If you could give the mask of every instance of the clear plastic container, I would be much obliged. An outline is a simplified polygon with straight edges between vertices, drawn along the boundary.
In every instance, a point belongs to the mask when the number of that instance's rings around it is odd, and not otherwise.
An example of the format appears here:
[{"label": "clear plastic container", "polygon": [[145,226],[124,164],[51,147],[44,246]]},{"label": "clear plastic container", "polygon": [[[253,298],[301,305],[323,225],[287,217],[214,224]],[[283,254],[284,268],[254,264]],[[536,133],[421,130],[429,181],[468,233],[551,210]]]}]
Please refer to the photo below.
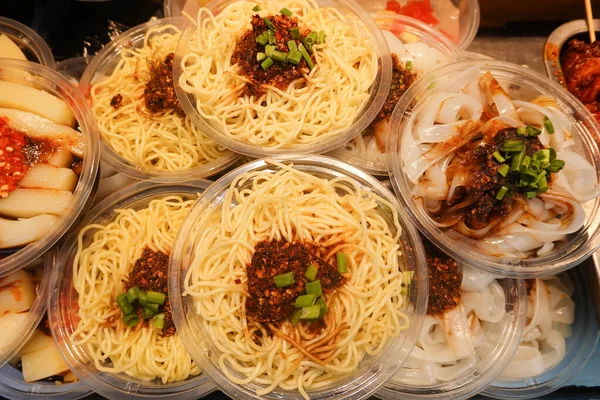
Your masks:
[{"label": "clear plastic container", "polygon": [[[298,145],[286,148],[263,147],[247,143],[225,136],[221,127],[217,126],[203,118],[196,108],[196,99],[192,94],[186,93],[178,84],[176,88],[178,97],[186,114],[192,119],[193,123],[209,137],[225,147],[238,153],[258,158],[273,156],[285,156],[291,154],[318,154],[325,153],[342,145],[363,131],[375,117],[384,103],[390,88],[391,72],[391,57],[382,32],[369,14],[364,12],[360,6],[353,0],[315,0],[318,7],[334,7],[342,14],[359,20],[363,23],[373,40],[375,50],[379,60],[379,68],[375,79],[370,89],[370,97],[355,117],[352,125],[345,131],[334,137],[318,140],[313,143]],[[181,60],[188,52],[188,46],[193,39],[196,29],[196,24],[189,24],[185,30],[179,43],[175,56],[173,72],[175,81],[179,80],[182,73]],[[240,0],[219,0],[208,3],[206,7],[215,15],[231,4]]]},{"label": "clear plastic container", "polygon": [[98,133],[94,117],[83,95],[61,75],[54,71],[35,63],[16,60],[1,59],[0,64],[0,79],[8,79],[12,81],[36,87],[60,98],[70,105],[74,113],[86,147],[86,151],[83,160],[82,171],[73,194],[73,199],[68,207],[58,220],[44,235],[41,239],[14,252],[3,251],[0,257],[0,277],[1,277],[26,266],[38,258],[51,248],[76,221],[81,212],[83,212],[93,196],[94,189],[99,167],[100,151]]},{"label": "clear plastic container", "polygon": [[[399,365],[405,360],[412,349],[426,309],[427,271],[422,244],[414,227],[408,223],[405,214],[393,194],[376,179],[354,167],[329,157],[312,156],[305,158],[281,158],[276,161],[293,163],[295,169],[323,179],[345,177],[355,181],[362,189],[367,188],[390,202],[398,212],[402,231],[398,243],[403,256],[400,265],[404,264],[407,271],[414,271],[414,284],[409,285],[408,303],[404,312],[410,320],[409,328],[401,335],[389,340],[382,351],[376,356],[366,355],[359,365],[360,370],[326,387],[306,391],[312,400],[323,399],[361,399],[369,396],[392,375]],[[280,168],[263,160],[256,160],[228,173],[206,190],[202,199],[197,202],[178,234],[173,250],[169,272],[169,288],[174,320],[184,343],[196,361],[223,392],[232,398],[277,399],[303,399],[298,391],[285,391],[279,388],[263,396],[257,396],[255,391],[265,387],[256,383],[240,385],[229,380],[219,366],[218,358],[222,351],[216,348],[195,312],[191,296],[182,297],[182,284],[194,254],[195,244],[203,232],[203,223],[199,222],[204,210],[224,206],[225,194],[233,180],[241,174],[253,171],[278,172]],[[252,185],[251,181],[237,187],[241,190]],[[380,204],[382,212],[388,214]]]},{"label": "clear plastic container", "polygon": [[[23,378],[23,373],[11,365],[7,363],[0,370],[0,396],[15,400],[49,400],[53,399],[60,400],[75,400],[86,396],[92,394],[92,390],[84,385],[81,381],[70,383],[57,384],[53,382],[40,381],[32,383],[25,382]],[[45,257],[48,275],[47,283],[42,284],[47,290],[46,295],[55,286],[58,275],[52,267],[56,253],[53,249],[47,253]],[[35,331],[37,324],[32,324],[32,329],[28,329],[27,333],[22,335],[14,335],[20,339],[18,344],[12,347],[19,350],[31,338]],[[47,296],[40,297],[38,308],[41,310],[41,319],[46,311]]]},{"label": "clear plastic container", "polygon": [[[395,14],[406,15],[414,18],[421,19],[433,28],[443,33],[455,43],[461,51],[467,49],[475,37],[480,24],[480,10],[478,0],[410,0],[406,1],[400,0],[391,1],[387,0],[358,0],[359,4],[363,6],[368,12],[379,12],[384,11],[390,14]],[[426,2],[430,2],[429,8],[421,5]],[[434,14],[432,19],[431,11]]]},{"label": "clear plastic container", "polygon": [[58,72],[67,78],[73,85],[78,85],[81,78],[85,70],[88,66],[93,58],[93,56],[80,56],[61,61],[57,63],[56,68],[57,72]]},{"label": "clear plastic container", "polygon": [[15,331],[10,340],[5,343],[0,349],[0,367],[4,366],[33,335],[46,310],[47,304],[47,296],[56,281],[56,277],[52,268],[52,262],[53,252],[49,251],[46,255],[29,264],[29,268],[32,272],[39,268],[43,270],[43,275],[36,288],[37,296],[28,312],[29,313],[24,323]]},{"label": "clear plastic container", "polygon": [[[447,57],[449,62],[456,61],[459,57],[458,50],[451,40],[438,31],[415,19],[395,14],[385,14],[380,13],[372,15],[376,22],[382,30],[402,32],[398,37],[403,43],[416,41],[421,42],[438,51],[443,55]],[[369,173],[379,176],[388,176],[388,168],[385,153],[381,154],[380,160],[367,160],[351,149],[358,147],[358,145],[354,143],[361,138],[357,137],[343,146],[332,151],[329,155],[339,158],[348,163],[360,168]],[[413,68],[418,69],[415,60]]]},{"label": "clear plastic container", "polygon": [[165,0],[163,6],[163,12],[165,17],[170,17],[181,16],[183,12],[187,13],[193,18],[195,18],[196,14],[200,7],[205,6],[210,0]]},{"label": "clear plastic container", "polygon": [[77,303],[77,294],[72,285],[72,269],[74,257],[77,250],[77,235],[81,228],[94,223],[106,223],[114,218],[116,209],[130,208],[139,209],[146,207],[151,200],[175,194],[192,199],[209,186],[210,182],[203,180],[197,180],[184,183],[172,184],[158,184],[150,182],[137,182],[114,193],[94,207],[74,232],[66,238],[62,245],[54,266],[58,273],[58,285],[52,290],[48,308],[48,313],[52,332],[62,354],[72,371],[88,386],[101,395],[110,399],[138,399],[142,397],[148,397],[156,399],[168,399],[175,398],[184,400],[199,398],[215,390],[214,384],[210,382],[206,374],[201,374],[178,383],[164,384],[139,380],[124,374],[114,374],[98,371],[86,347],[75,345],[70,338],[77,326],[78,313],[72,305]]},{"label": "clear plastic container", "polygon": [[397,105],[392,116],[391,129],[393,133],[388,142],[388,160],[391,178],[395,191],[403,205],[407,208],[414,222],[422,233],[441,249],[457,260],[500,276],[519,278],[529,278],[554,275],[577,264],[590,255],[600,244],[600,199],[591,200],[584,204],[585,220],[583,227],[578,231],[567,236],[565,242],[556,242],[556,248],[544,256],[537,256],[524,259],[489,256],[476,248],[474,244],[469,244],[463,236],[451,230],[443,230],[435,226],[432,220],[420,205],[416,203],[411,193],[414,186],[402,169],[401,148],[401,139],[405,132],[405,123],[417,105],[422,103],[424,99],[450,85],[456,86],[456,79],[469,67],[478,67],[480,75],[488,71],[507,89],[510,98],[530,100],[541,94],[550,95],[556,99],[562,111],[566,113],[573,122],[572,127],[576,151],[586,159],[595,168],[596,182],[600,182],[600,152],[594,138],[600,135],[599,128],[592,116],[573,96],[558,85],[530,69],[506,62],[495,60],[467,60],[445,66],[422,78],[409,89]]},{"label": "clear plastic container", "polygon": [[392,376],[377,393],[377,397],[387,400],[398,399],[435,399],[450,398],[456,400],[469,398],[478,393],[497,377],[508,364],[521,340],[521,336],[525,325],[527,301],[527,295],[524,281],[513,279],[499,279],[498,281],[504,291],[506,299],[505,309],[508,316],[497,325],[495,332],[499,340],[485,352],[485,357],[477,356],[477,361],[474,367],[468,373],[458,378],[432,385],[409,385],[398,381]]},{"label": "clear plastic container", "polygon": [[[91,61],[80,80],[80,88],[84,93],[89,94],[90,87],[107,76],[111,74],[120,61],[121,52],[127,49],[144,47],[144,38],[148,30],[168,25],[173,25],[182,30],[187,26],[188,20],[182,17],[153,20],[130,29],[117,37],[104,47]],[[231,165],[240,157],[236,154],[231,152],[224,152],[222,157],[191,169],[183,171],[166,171],[143,169],[131,161],[127,160],[115,152],[111,147],[101,140],[101,153],[103,161],[117,171],[138,180],[150,180],[156,182],[180,182],[207,177],[216,174]],[[160,32],[170,32],[166,30]]]},{"label": "clear plastic container", "polygon": [[56,65],[54,57],[48,45],[40,35],[26,25],[14,20],[0,16],[0,32],[5,34],[21,49],[28,60],[45,66],[51,69],[55,69]]},{"label": "clear plastic container", "polygon": [[585,367],[586,363],[593,354],[598,342],[599,334],[594,313],[593,305],[590,301],[591,295],[583,275],[579,268],[574,268],[561,274],[561,280],[567,279],[572,282],[574,289],[572,299],[575,303],[575,314],[574,321],[571,326],[572,332],[570,337],[566,338],[566,350],[564,358],[560,363],[543,374],[535,377],[521,380],[511,380],[500,378],[492,382],[482,393],[486,396],[499,399],[526,399],[539,398],[561,388],[580,371]]}]

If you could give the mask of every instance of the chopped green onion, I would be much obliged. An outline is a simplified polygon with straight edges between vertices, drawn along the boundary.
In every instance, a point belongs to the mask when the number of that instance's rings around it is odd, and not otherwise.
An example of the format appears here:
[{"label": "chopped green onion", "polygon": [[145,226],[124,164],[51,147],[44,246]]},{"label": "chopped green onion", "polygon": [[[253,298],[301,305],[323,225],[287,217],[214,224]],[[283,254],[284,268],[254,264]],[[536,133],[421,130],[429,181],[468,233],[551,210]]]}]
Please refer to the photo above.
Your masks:
[{"label": "chopped green onion", "polygon": [[537,173],[538,172],[539,172],[541,168],[541,164],[539,160],[534,158],[533,158],[530,163],[529,169],[533,172]]},{"label": "chopped green onion", "polygon": [[295,310],[292,316],[291,321],[293,325],[297,325],[300,320],[300,316],[302,312],[302,310],[300,309],[296,309],[298,310]]},{"label": "chopped green onion", "polygon": [[525,193],[525,196],[527,199],[531,199],[537,196],[537,191],[529,191]]},{"label": "chopped green onion", "polygon": [[272,66],[273,64],[273,60],[271,58],[267,58],[261,63],[261,67],[265,70],[266,70]]},{"label": "chopped green onion", "polygon": [[555,160],[557,156],[556,151],[552,148],[548,148],[548,149],[550,152],[550,161]]},{"label": "chopped green onion", "polygon": [[127,291],[126,296],[127,294],[127,299],[130,304],[137,300],[139,297],[141,293],[141,292],[138,286],[134,286]]},{"label": "chopped green onion", "polygon": [[143,304],[143,307],[151,311],[155,314],[157,314],[159,311],[159,305],[154,303],[146,303],[148,304]]},{"label": "chopped green onion", "polygon": [[304,43],[307,43],[311,45],[315,44],[318,39],[318,35],[316,32],[312,32],[304,38]]},{"label": "chopped green onion", "polygon": [[153,291],[148,291],[146,295],[147,301],[148,302],[154,304],[163,305],[166,299],[166,295],[163,293],[161,293]]},{"label": "chopped green onion", "polygon": [[307,283],[305,286],[306,293],[309,294],[314,294],[317,296],[322,296],[322,289],[320,280],[315,280],[317,281]]},{"label": "chopped green onion", "polygon": [[305,48],[301,43],[299,46],[299,50],[302,55],[303,59],[306,61],[307,65],[309,68],[310,69],[314,68],[314,64],[310,56]]},{"label": "chopped green onion", "polygon": [[521,169],[522,171],[528,169],[531,163],[531,157],[529,156],[525,156],[521,165]]},{"label": "chopped green onion", "polygon": [[315,319],[319,318],[320,313],[321,309],[320,305],[310,305],[312,306],[305,307],[301,309],[300,319]]},{"label": "chopped green onion", "polygon": [[517,129],[517,134],[520,136],[526,136],[527,134],[527,127],[525,126],[519,126]]},{"label": "chopped green onion", "polygon": [[281,62],[286,62],[287,56],[288,58],[288,53],[285,53],[277,50],[273,50],[272,55],[270,56],[273,60]]},{"label": "chopped green onion", "polygon": [[338,252],[336,255],[337,269],[340,274],[343,274],[348,273],[347,261],[347,257],[344,253]]},{"label": "chopped green onion", "polygon": [[498,192],[496,196],[497,201],[498,200],[502,200],[506,195],[508,191],[508,189],[506,186],[502,186]]},{"label": "chopped green onion", "polygon": [[524,182],[528,182],[532,183],[536,181],[538,176],[538,174],[537,173],[532,171],[529,169],[522,171],[520,177]]},{"label": "chopped green onion", "polygon": [[503,144],[501,150],[501,151],[506,152],[518,152],[523,151],[525,147],[523,141],[519,140],[506,140]]},{"label": "chopped green onion", "polygon": [[271,57],[272,54],[275,49],[275,46],[271,45],[266,45],[265,48],[265,54],[267,57]]},{"label": "chopped green onion", "polygon": [[319,319],[324,317],[328,310],[327,306],[323,298],[321,296],[315,303],[316,306],[317,304],[320,308]]},{"label": "chopped green onion", "polygon": [[506,177],[510,171],[510,167],[506,164],[502,164],[498,169],[498,173],[504,177]]},{"label": "chopped green onion", "polygon": [[124,315],[123,320],[123,321],[127,327],[133,327],[137,325],[140,321],[139,317],[138,316],[135,312],[134,312]]},{"label": "chopped green onion", "polygon": [[276,275],[273,279],[276,286],[276,287],[280,288],[290,286],[294,284],[294,276],[293,272],[290,272],[282,274]]},{"label": "chopped green onion", "polygon": [[280,11],[281,14],[289,17],[292,16],[293,12],[288,9],[284,7]]},{"label": "chopped green onion", "polygon": [[501,163],[505,161],[505,158],[497,151],[495,151],[492,155],[496,160],[497,161]]},{"label": "chopped green onion", "polygon": [[258,62],[262,62],[263,61],[267,58],[266,54],[262,52],[258,52],[256,57]]},{"label": "chopped green onion", "polygon": [[275,31],[277,30],[274,24],[266,17],[264,17],[263,20],[267,28],[271,30]]},{"label": "chopped green onion", "polygon": [[304,275],[308,281],[314,281],[318,273],[318,269],[316,265],[312,264],[306,269]]},{"label": "chopped green onion", "polygon": [[296,27],[289,29],[292,39],[300,39],[301,36],[298,28]]},{"label": "chopped green onion", "polygon": [[286,61],[292,64],[297,65],[299,64],[302,58],[302,54],[297,50],[290,50],[290,52],[288,54]]},{"label": "chopped green onion", "polygon": [[525,151],[523,150],[518,153],[514,155],[511,161],[510,172],[519,172],[521,168],[521,165],[525,157]]},{"label": "chopped green onion", "polygon": [[256,12],[257,12],[262,10],[260,6],[258,5],[257,5],[251,9]]},{"label": "chopped green onion", "polygon": [[149,319],[153,317],[157,314],[156,312],[148,308],[145,308],[145,306],[142,310],[142,318],[145,319]]},{"label": "chopped green onion", "polygon": [[546,115],[543,120],[544,127],[549,134],[553,134],[556,132],[552,123],[548,118]]},{"label": "chopped green onion", "polygon": [[287,42],[288,49],[291,51],[293,50],[296,51],[298,50],[297,44],[296,44],[295,40],[291,40]]},{"label": "chopped green onion", "polygon": [[550,166],[546,168],[547,171],[552,172],[557,172],[564,168],[565,164],[565,162],[564,160],[560,160],[556,159],[551,162]]},{"label": "chopped green onion", "polygon": [[268,43],[269,37],[266,31],[264,32],[256,38],[256,42],[263,46],[267,44]]},{"label": "chopped green onion", "polygon": [[551,153],[549,149],[542,149],[533,154],[534,158],[540,161],[540,163],[546,162],[550,162],[550,157]]},{"label": "chopped green onion", "polygon": [[537,136],[541,134],[541,130],[532,126],[527,126],[527,135],[530,136]]},{"label": "chopped green onion", "polygon": [[307,307],[313,305],[317,296],[314,294],[305,294],[307,295],[302,295],[296,298],[295,303],[295,308],[302,308]]},{"label": "chopped green onion", "polygon": [[405,67],[407,71],[411,71],[413,66],[412,65],[412,61],[408,60],[409,61],[406,61]]},{"label": "chopped green onion", "polygon": [[163,313],[161,313],[156,315],[152,322],[154,327],[159,329],[163,329],[165,320],[165,314]]},{"label": "chopped green onion", "polygon": [[317,43],[320,44],[324,43],[325,39],[325,32],[322,30],[320,30],[318,36]]},{"label": "chopped green onion", "polygon": [[[537,185],[538,189],[541,190],[546,189],[548,185],[547,180],[545,176],[543,176],[538,180]],[[545,172],[544,170],[543,172]]]},{"label": "chopped green onion", "polygon": [[275,35],[274,31],[270,30],[267,31],[268,40],[269,44],[273,45],[276,44],[277,40],[277,39]]},{"label": "chopped green onion", "polygon": [[133,311],[133,307],[128,300],[127,297],[126,293],[122,293],[117,296],[116,297],[116,301],[119,307],[124,315],[131,313]]}]

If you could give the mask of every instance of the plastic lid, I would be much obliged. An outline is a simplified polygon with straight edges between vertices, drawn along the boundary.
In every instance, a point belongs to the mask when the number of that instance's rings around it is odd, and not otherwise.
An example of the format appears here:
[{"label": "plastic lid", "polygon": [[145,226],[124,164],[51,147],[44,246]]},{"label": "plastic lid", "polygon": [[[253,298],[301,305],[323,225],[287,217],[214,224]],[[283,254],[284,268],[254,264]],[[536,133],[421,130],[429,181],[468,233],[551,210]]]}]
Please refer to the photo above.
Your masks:
[{"label": "plastic lid", "polygon": [[45,66],[51,69],[55,69],[56,65],[54,57],[48,45],[40,35],[27,26],[17,21],[4,17],[0,17],[0,33],[6,34],[24,53],[28,60]]}]

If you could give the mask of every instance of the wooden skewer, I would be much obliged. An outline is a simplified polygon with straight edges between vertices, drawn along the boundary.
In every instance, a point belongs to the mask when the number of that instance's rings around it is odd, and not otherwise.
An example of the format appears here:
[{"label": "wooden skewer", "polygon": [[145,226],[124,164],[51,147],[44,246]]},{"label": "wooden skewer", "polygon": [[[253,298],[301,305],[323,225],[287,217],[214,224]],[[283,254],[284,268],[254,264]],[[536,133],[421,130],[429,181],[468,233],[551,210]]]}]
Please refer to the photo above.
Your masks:
[{"label": "wooden skewer", "polygon": [[593,18],[591,3],[591,0],[583,0],[585,1],[585,3],[587,22],[590,38],[590,43],[592,43],[596,41],[596,37]]}]

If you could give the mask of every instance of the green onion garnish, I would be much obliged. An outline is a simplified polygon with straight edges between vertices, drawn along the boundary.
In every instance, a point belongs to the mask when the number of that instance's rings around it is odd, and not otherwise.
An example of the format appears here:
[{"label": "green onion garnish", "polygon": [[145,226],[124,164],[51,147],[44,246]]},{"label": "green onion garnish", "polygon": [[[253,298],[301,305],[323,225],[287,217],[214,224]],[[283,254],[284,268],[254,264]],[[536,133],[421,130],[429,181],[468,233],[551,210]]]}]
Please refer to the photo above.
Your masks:
[{"label": "green onion garnish", "polygon": [[292,39],[300,39],[301,36],[298,28],[296,27],[289,29]]},{"label": "green onion garnish", "polygon": [[500,163],[501,163],[505,161],[505,158],[497,151],[496,151],[491,155]]},{"label": "green onion garnish", "polygon": [[538,159],[532,158],[529,168],[531,171],[536,173],[540,171],[541,167],[541,163]]},{"label": "green onion garnish", "polygon": [[262,62],[263,61],[267,58],[266,54],[262,52],[258,52],[256,57],[258,62]]},{"label": "green onion garnish", "polygon": [[537,161],[538,159],[540,163],[548,162],[552,161],[550,156],[551,154],[549,149],[542,149],[533,154],[533,156]]},{"label": "green onion garnish", "polygon": [[413,66],[412,65],[412,61],[408,60],[409,61],[406,61],[405,67],[407,71],[411,71]]},{"label": "green onion garnish", "polygon": [[506,177],[510,171],[510,167],[506,164],[502,164],[498,169],[498,172],[501,176]]},{"label": "green onion garnish", "polygon": [[137,326],[140,321],[138,315],[134,312],[128,314],[124,315],[123,320],[126,326],[131,327]]},{"label": "green onion garnish", "polygon": [[314,281],[318,273],[318,269],[316,265],[312,264],[311,264],[306,270],[304,274],[305,278],[310,281]]},{"label": "green onion garnish", "polygon": [[159,329],[163,329],[165,321],[165,314],[163,313],[161,313],[156,315],[152,322],[154,327]]},{"label": "green onion garnish", "polygon": [[321,296],[323,294],[320,280],[317,280],[313,282],[308,282],[305,286],[306,293],[309,294],[313,294],[317,296]]},{"label": "green onion garnish", "polygon": [[307,43],[311,45],[315,44],[317,42],[318,38],[318,34],[315,32],[311,32],[311,33],[307,35],[304,39],[304,43],[307,44]]},{"label": "green onion garnish", "polygon": [[299,64],[302,58],[302,54],[297,50],[290,50],[287,57],[286,61],[292,64],[297,65]]},{"label": "green onion garnish", "polygon": [[298,296],[295,301],[295,308],[302,308],[307,307],[313,305],[317,296],[314,294],[306,294],[304,295]]},{"label": "green onion garnish", "polygon": [[342,274],[348,273],[347,261],[347,257],[344,253],[338,252],[336,255],[337,268],[339,273]]},{"label": "green onion garnish", "polygon": [[138,286],[134,286],[128,290],[126,294],[128,302],[131,303],[136,302],[139,297],[141,293],[141,292]]},{"label": "green onion garnish", "polygon": [[305,307],[301,309],[300,317],[298,318],[303,319],[318,319],[321,311],[321,309],[320,305],[310,305],[312,306]]},{"label": "green onion garnish", "polygon": [[286,62],[287,56],[288,58],[288,53],[281,52],[277,50],[273,50],[271,56],[270,56],[273,60],[281,62]]},{"label": "green onion garnish", "polygon": [[266,31],[264,32],[256,38],[256,42],[263,46],[267,44],[269,40],[269,37]]},{"label": "green onion garnish", "polygon": [[317,304],[320,308],[319,319],[324,317],[328,310],[327,306],[323,298],[321,296],[315,303],[316,306]]},{"label": "green onion garnish", "polygon": [[269,44],[273,45],[276,44],[277,40],[276,35],[275,37],[274,31],[270,30],[267,31],[268,40]]},{"label": "green onion garnish", "polygon": [[264,17],[263,20],[267,28],[271,30],[275,31],[277,30],[274,24],[266,17]]},{"label": "green onion garnish", "polygon": [[522,171],[521,172],[520,178],[525,182],[530,182],[532,183],[537,181],[538,175],[536,172],[531,171],[531,169],[527,169]]},{"label": "green onion garnish", "polygon": [[325,39],[325,32],[322,30],[320,30],[318,36],[317,43],[320,44],[324,43]]},{"label": "green onion garnish", "polygon": [[127,298],[127,295],[124,293],[122,293],[117,296],[116,297],[116,301],[119,307],[124,315],[131,313],[133,311],[133,307],[130,303]]},{"label": "green onion garnish", "polygon": [[529,191],[525,193],[525,196],[527,199],[531,199],[537,196],[537,191]]},{"label": "green onion garnish", "polygon": [[302,55],[303,58],[306,62],[309,69],[313,69],[314,68],[314,64],[310,56],[307,51],[303,45],[304,44],[300,44],[299,46],[299,50]]},{"label": "green onion garnish", "polygon": [[527,130],[526,126],[519,126],[517,129],[517,134],[520,136],[526,136],[527,134]]},{"label": "green onion garnish", "polygon": [[256,12],[260,11],[262,10],[260,6],[258,5],[255,6],[251,9]]},{"label": "green onion garnish", "polygon": [[291,51],[297,51],[298,49],[298,47],[295,41],[296,40],[291,40],[287,42],[288,49]]},{"label": "green onion garnish", "polygon": [[525,156],[521,165],[521,169],[522,171],[528,169],[531,163],[531,157],[529,156]]},{"label": "green onion garnish", "polygon": [[291,321],[293,325],[297,325],[300,320],[300,316],[302,311],[301,309],[297,309],[293,314],[291,320]]},{"label": "green onion garnish", "polygon": [[503,144],[501,150],[501,151],[506,152],[519,152],[524,150],[525,148],[523,141],[519,140],[506,140]]},{"label": "green onion garnish", "polygon": [[[539,190],[543,190],[543,189],[547,188],[548,185],[547,180],[544,173],[544,175],[545,176],[541,176],[537,183],[537,186]],[[545,171],[543,171],[544,172],[545,174]]]},{"label": "green onion garnish", "polygon": [[153,303],[146,303],[141,305],[143,306],[143,307],[151,311],[155,314],[157,314],[159,311],[159,304]]},{"label": "green onion garnish", "polygon": [[537,136],[541,134],[541,130],[532,126],[527,126],[527,135],[530,136]]},{"label": "green onion garnish", "polygon": [[166,299],[166,295],[163,293],[161,293],[153,291],[148,291],[146,295],[147,302],[150,303],[154,304],[163,305]]},{"label": "green onion garnish", "polygon": [[514,155],[511,161],[510,172],[519,172],[521,168],[521,165],[525,157],[525,151],[523,150]]},{"label": "green onion garnish", "polygon": [[288,17],[292,16],[293,12],[288,9],[284,7],[280,11],[281,14],[286,16]]},{"label": "green onion garnish", "polygon": [[261,63],[261,67],[265,70],[266,70],[272,66],[273,64],[273,60],[271,58],[267,58]]},{"label": "green onion garnish", "polygon": [[562,160],[555,159],[554,161],[553,159],[549,167],[546,168],[547,171],[552,172],[557,172],[564,168],[565,164],[565,162],[566,161]]},{"label": "green onion garnish", "polygon": [[497,201],[498,200],[502,200],[504,198],[508,191],[508,189],[506,186],[502,186],[498,192],[496,196]]},{"label": "green onion garnish", "polygon": [[294,284],[294,276],[293,272],[290,272],[282,274],[276,275],[273,279],[276,286],[276,287],[280,288],[290,286]]},{"label": "green onion garnish", "polygon": [[275,46],[271,45],[266,45],[265,48],[265,53],[266,57],[271,57],[273,52],[274,50],[275,52]]},{"label": "green onion garnish", "polygon": [[142,318],[145,319],[149,319],[153,317],[158,313],[148,308],[144,307],[142,310]]},{"label": "green onion garnish", "polygon": [[549,134],[553,134],[556,132],[552,123],[548,118],[546,115],[543,120],[544,127]]}]

